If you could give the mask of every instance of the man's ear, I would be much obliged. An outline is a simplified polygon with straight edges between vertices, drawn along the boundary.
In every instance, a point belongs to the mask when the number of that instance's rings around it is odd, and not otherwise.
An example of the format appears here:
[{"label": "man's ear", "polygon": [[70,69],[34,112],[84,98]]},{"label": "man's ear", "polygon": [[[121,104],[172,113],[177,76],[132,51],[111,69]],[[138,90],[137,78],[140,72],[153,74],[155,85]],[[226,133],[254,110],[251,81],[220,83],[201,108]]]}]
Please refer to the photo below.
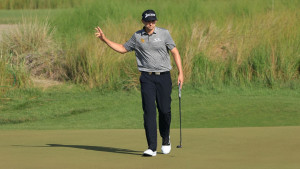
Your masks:
[{"label": "man's ear", "polygon": [[141,19],[141,21],[145,26],[145,21]]}]

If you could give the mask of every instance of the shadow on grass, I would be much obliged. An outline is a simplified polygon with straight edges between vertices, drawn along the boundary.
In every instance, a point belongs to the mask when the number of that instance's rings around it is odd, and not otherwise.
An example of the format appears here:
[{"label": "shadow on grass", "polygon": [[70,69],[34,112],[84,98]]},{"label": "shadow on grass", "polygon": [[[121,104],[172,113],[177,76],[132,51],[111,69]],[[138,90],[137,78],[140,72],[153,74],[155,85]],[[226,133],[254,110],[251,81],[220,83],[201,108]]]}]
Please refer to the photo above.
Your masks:
[{"label": "shadow on grass", "polygon": [[[99,151],[106,152],[117,153],[124,154],[137,155],[142,156],[142,152],[141,151],[137,151],[128,149],[117,148],[111,147],[95,146],[79,145],[72,145],[54,144],[46,144],[46,146],[22,146],[23,147],[59,147],[72,148],[88,150]],[[20,146],[22,145],[13,145],[16,146]]]},{"label": "shadow on grass", "polygon": [[97,151],[108,152],[124,154],[137,155],[141,156],[142,154],[142,152],[141,151],[137,151],[128,149],[124,149],[111,147],[95,146],[79,145],[70,145],[54,144],[47,144],[48,146],[53,147],[63,147],[72,148],[81,149]]}]

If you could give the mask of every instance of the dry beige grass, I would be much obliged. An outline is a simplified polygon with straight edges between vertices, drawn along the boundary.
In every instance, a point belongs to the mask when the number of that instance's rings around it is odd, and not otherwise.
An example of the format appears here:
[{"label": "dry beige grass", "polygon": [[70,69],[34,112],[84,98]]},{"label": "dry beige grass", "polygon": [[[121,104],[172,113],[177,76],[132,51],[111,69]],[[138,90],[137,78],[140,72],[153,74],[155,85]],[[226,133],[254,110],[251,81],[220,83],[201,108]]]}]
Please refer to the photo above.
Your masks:
[{"label": "dry beige grass", "polygon": [[0,24],[0,42],[2,39],[2,34],[6,32],[11,29],[15,28],[17,26],[14,24]]},{"label": "dry beige grass", "polygon": [[11,64],[19,66],[19,65],[23,66],[30,72],[32,76],[45,78],[57,80],[63,80],[66,76],[65,70],[62,68],[63,62],[63,53],[61,47],[54,41],[53,37],[54,29],[51,29],[48,21],[41,23],[36,20],[30,21],[23,20],[23,22],[17,25],[12,26],[6,25],[2,25],[2,29],[7,30],[3,32],[2,37],[1,46],[3,51],[3,55],[9,56],[12,63]]},{"label": "dry beige grass", "polygon": [[32,77],[31,79],[34,87],[40,88],[40,89],[44,90],[48,89],[52,87],[59,86],[63,84],[63,82],[53,80],[49,79],[45,79]]}]

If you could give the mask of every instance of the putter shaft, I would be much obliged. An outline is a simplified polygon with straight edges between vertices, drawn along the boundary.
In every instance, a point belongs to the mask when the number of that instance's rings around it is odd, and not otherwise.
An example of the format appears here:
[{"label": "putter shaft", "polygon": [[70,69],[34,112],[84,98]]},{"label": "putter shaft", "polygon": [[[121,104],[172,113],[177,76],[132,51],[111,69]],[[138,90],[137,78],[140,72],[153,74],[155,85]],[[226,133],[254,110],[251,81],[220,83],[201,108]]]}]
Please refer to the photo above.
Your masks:
[{"label": "putter shaft", "polygon": [[179,92],[178,90],[179,96],[179,108],[180,122],[180,145],[177,146],[177,148],[182,148],[182,134],[181,127],[182,129],[181,124],[182,124],[181,119],[181,93],[180,82],[179,84]]}]

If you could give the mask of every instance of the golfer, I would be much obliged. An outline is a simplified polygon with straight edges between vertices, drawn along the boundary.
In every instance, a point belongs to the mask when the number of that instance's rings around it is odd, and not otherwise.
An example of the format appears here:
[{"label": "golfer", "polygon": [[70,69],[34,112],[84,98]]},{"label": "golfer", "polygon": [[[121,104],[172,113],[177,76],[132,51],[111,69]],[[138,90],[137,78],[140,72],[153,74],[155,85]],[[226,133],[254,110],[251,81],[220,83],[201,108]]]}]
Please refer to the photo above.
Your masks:
[{"label": "golfer", "polygon": [[159,129],[162,140],[162,145],[161,149],[163,154],[167,154],[171,152],[170,134],[171,112],[171,99],[172,83],[170,74],[170,70],[172,69],[170,61],[169,51],[171,51],[178,69],[179,74],[177,83],[182,87],[184,79],[180,55],[172,38],[168,30],[162,28],[156,27],[157,19],[155,11],[151,10],[147,10],[143,12],[141,21],[145,25],[142,29],[134,33],[132,37],[124,45],[110,41],[104,34],[100,27],[94,28],[98,31],[94,34],[111,48],[116,51],[123,54],[131,51],[135,51],[138,69],[141,73],[140,78],[142,101],[142,105],[144,113],[144,126],[148,145],[148,149],[144,152],[143,156],[156,156],[157,152],[157,133],[156,110],[156,105],[159,113]]}]

